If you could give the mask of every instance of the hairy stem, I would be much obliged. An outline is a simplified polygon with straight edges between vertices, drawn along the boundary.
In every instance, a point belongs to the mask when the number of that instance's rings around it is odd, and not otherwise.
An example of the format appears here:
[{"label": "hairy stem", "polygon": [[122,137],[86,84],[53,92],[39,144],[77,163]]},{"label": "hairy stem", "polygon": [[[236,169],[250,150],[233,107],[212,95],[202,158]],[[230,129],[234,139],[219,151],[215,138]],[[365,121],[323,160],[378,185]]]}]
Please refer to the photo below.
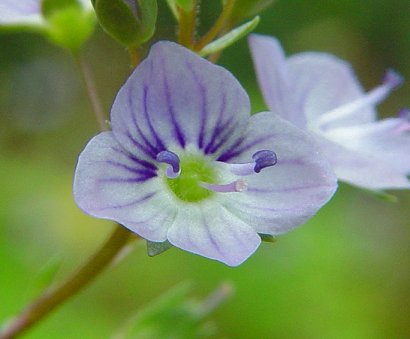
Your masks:
[{"label": "hairy stem", "polygon": [[39,298],[25,308],[10,324],[4,331],[0,333],[0,339],[7,339],[14,338],[26,331],[45,317],[56,308],[87,285],[90,282],[105,268],[112,262],[132,237],[132,233],[119,224],[116,229],[103,246],[90,258],[88,262],[67,280],[59,286],[47,289]]},{"label": "hairy stem", "polygon": [[191,11],[186,12],[182,9],[178,7],[179,15],[178,39],[178,43],[192,50],[195,43],[195,38],[197,21],[197,17],[199,9],[199,0],[193,0],[193,5]]},{"label": "hairy stem", "polygon": [[103,110],[101,104],[96,88],[94,80],[89,67],[83,57],[79,54],[76,59],[79,66],[89,99],[97,121],[100,129],[103,131],[108,130],[108,124],[107,126],[105,115]]}]

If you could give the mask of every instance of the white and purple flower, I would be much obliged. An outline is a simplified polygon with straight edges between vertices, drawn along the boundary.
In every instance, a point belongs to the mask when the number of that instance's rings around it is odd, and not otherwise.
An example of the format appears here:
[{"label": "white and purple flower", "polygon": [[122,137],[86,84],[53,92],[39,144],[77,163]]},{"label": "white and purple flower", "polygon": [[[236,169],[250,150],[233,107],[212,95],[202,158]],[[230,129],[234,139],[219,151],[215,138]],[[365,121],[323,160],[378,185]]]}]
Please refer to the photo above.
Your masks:
[{"label": "white and purple flower", "polygon": [[388,94],[402,82],[401,76],[392,71],[387,72],[382,84],[365,94],[349,64],[330,54],[315,52],[300,53],[286,58],[282,48],[277,39],[268,36],[252,35],[249,39],[252,54],[260,87],[267,106],[274,112],[301,128],[314,132],[321,147],[322,153],[327,157],[339,179],[360,187],[373,190],[384,189],[403,189],[410,188],[410,182],[407,177],[410,173],[410,122],[405,110],[397,117],[377,121],[375,107],[380,102],[386,98]]},{"label": "white and purple flower", "polygon": [[[42,0],[0,0],[0,26],[19,26],[36,28],[40,28],[47,25],[47,22],[43,15],[41,6]],[[92,11],[92,6],[90,0],[78,0],[79,4],[85,9],[83,10]]]},{"label": "white and purple flower", "polygon": [[238,82],[228,71],[201,58],[189,50],[170,42],[159,42],[153,46],[148,57],[140,64],[120,90],[114,102],[111,113],[112,131],[101,133],[91,140],[80,155],[74,179],[74,197],[79,207],[92,216],[114,220],[151,242],[168,242],[177,247],[234,266],[239,265],[255,251],[261,242],[260,234],[277,235],[288,231],[309,219],[332,195],[336,188],[336,179],[328,163],[319,155],[316,144],[311,136],[267,111],[251,116],[249,98]]}]

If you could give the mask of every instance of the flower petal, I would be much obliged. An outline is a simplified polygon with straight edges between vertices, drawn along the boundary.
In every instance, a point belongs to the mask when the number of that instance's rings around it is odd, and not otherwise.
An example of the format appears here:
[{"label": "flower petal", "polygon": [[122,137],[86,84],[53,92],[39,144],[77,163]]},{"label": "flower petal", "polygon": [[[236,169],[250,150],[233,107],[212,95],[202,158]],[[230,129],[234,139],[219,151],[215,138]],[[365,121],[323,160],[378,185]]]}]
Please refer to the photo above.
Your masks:
[{"label": "flower petal", "polygon": [[319,147],[312,136],[276,115],[269,112],[263,112],[251,117],[244,139],[235,149],[225,153],[221,156],[223,160],[234,163],[243,163],[248,162],[256,151],[263,149],[272,150],[277,154],[277,162],[275,166],[264,169],[259,173],[244,178],[248,183],[248,190],[238,193],[229,193],[218,196],[220,203],[247,223],[253,226],[256,232],[275,235],[283,233],[303,223],[316,213],[318,209],[328,201],[335,191],[337,186],[336,178],[327,161],[318,151]]},{"label": "flower petal", "polygon": [[383,159],[383,154],[379,152],[376,156],[369,155],[363,152],[349,149],[348,148],[324,138],[318,137],[321,147],[322,153],[327,157],[333,168],[338,178],[351,184],[373,190],[392,189],[401,189],[410,188],[410,182],[405,175],[393,167],[394,166]]},{"label": "flower petal", "polygon": [[97,217],[116,221],[150,241],[165,241],[167,229],[174,219],[176,209],[172,204],[172,200],[162,188],[162,180],[156,176],[156,167],[150,163],[139,159],[131,155],[120,146],[113,136],[113,132],[103,132],[92,139],[81,154],[78,161],[74,181],[74,198],[79,207],[88,214]]},{"label": "flower petal", "polygon": [[[314,124],[317,119],[323,114],[364,96],[364,90],[358,81],[350,64],[330,54],[314,52],[304,52],[292,56],[288,58],[287,63],[290,80],[292,84],[293,93],[303,108],[307,119],[310,124]],[[373,121],[376,115],[374,108],[371,104],[354,113],[356,114],[337,120],[338,126],[346,126]]]},{"label": "flower petal", "polygon": [[256,71],[258,81],[265,101],[270,110],[295,124],[300,127],[305,126],[306,122],[302,109],[303,106],[295,98],[293,90],[293,83],[288,71],[284,52],[278,40],[274,38],[260,35],[253,34],[249,36],[249,44]]},{"label": "flower petal", "polygon": [[9,0],[2,0],[0,3],[0,25],[40,25],[45,24],[41,14],[40,1],[38,0],[27,0],[23,1]]},{"label": "flower petal", "polygon": [[347,128],[335,128],[327,131],[324,135],[329,139],[344,146],[349,149],[372,156],[374,158],[387,164],[404,174],[410,173],[410,133],[402,129],[409,123],[399,118],[390,118],[371,123],[354,126]]},{"label": "flower petal", "polygon": [[207,201],[200,204],[192,204],[179,209],[178,214],[168,233],[168,240],[175,246],[188,251],[213,259],[220,261],[230,266],[236,266],[240,264],[250,256],[258,247],[261,241],[260,237],[250,226],[218,204],[213,201]]},{"label": "flower petal", "polygon": [[192,52],[172,42],[159,42],[153,46],[147,59],[140,64],[119,92],[113,105],[111,116],[113,132],[116,138],[129,152],[133,153],[135,149],[139,149],[146,158],[153,158],[160,151],[177,147],[183,148],[189,144],[193,144],[208,154],[218,153],[235,141],[241,133],[249,115],[250,105],[248,96],[235,78],[228,71],[201,58]]}]

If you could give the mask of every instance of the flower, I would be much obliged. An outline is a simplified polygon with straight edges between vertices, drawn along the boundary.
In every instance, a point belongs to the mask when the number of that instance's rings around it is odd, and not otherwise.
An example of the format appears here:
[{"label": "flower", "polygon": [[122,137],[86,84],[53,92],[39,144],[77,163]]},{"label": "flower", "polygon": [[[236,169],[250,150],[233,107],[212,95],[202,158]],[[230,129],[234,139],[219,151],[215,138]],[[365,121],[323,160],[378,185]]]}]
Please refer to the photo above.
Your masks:
[{"label": "flower", "polygon": [[[42,12],[42,0],[0,0],[0,26],[23,26],[35,28],[46,26],[47,22]],[[90,0],[77,0],[79,4],[86,11],[92,11],[92,6]],[[74,4],[76,0],[71,0]]]},{"label": "flower", "polygon": [[91,139],[79,157],[74,180],[74,198],[81,209],[92,216],[114,220],[151,242],[168,242],[177,247],[234,266],[239,265],[254,252],[261,242],[260,234],[276,235],[288,231],[306,221],[331,197],[336,188],[336,179],[328,164],[319,154],[312,138],[291,124],[268,112],[249,115],[250,107],[249,98],[238,82],[228,71],[201,58],[192,52],[172,42],[158,42],[152,48],[149,55],[135,70],[116,96],[111,112],[112,131],[103,132]]},{"label": "flower", "polygon": [[26,0],[22,1],[8,0],[0,0],[0,25],[29,25],[40,26],[44,24],[44,21],[41,12],[41,5],[40,0]]},{"label": "flower", "polygon": [[373,190],[384,189],[399,189],[410,188],[410,183],[406,175],[410,174],[410,133],[410,117],[403,113],[398,117],[376,121],[375,106],[386,98],[388,94],[402,82],[401,77],[392,70],[387,72],[381,85],[366,93],[358,82],[349,64],[330,54],[315,52],[300,53],[286,58],[279,42],[275,38],[253,34],[249,39],[250,46],[260,87],[267,106],[272,110],[299,127],[312,131],[320,144],[322,153],[327,157],[339,179],[360,187]]}]

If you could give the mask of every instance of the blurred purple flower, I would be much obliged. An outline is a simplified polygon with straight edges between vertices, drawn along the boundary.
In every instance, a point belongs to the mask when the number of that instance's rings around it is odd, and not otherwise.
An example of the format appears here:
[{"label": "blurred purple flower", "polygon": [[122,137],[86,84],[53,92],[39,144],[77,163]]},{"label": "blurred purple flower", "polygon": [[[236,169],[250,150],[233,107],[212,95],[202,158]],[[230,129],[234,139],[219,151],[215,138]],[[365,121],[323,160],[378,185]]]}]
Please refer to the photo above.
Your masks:
[{"label": "blurred purple flower", "polygon": [[0,25],[42,25],[45,23],[42,16],[41,9],[41,0],[22,0],[18,1],[14,0],[0,0]]},{"label": "blurred purple flower", "polygon": [[[0,26],[27,26],[32,27],[43,26],[47,24],[45,19],[42,14],[41,4],[42,0],[0,0]],[[86,10],[92,10],[91,0],[77,0],[80,5]]]},{"label": "blurred purple flower", "polygon": [[100,133],[89,142],[79,158],[74,181],[74,197],[81,209],[93,216],[117,221],[149,241],[156,242],[168,241],[177,247],[234,266],[239,265],[255,251],[261,242],[260,234],[277,235],[288,231],[306,221],[329,199],[336,189],[336,179],[328,165],[318,153],[313,138],[291,124],[268,112],[261,113],[251,116],[249,98],[238,82],[228,71],[205,60],[172,42],[160,42],[153,46],[149,55],[137,68],[119,92],[114,102],[111,113],[112,131]]},{"label": "blurred purple flower", "polygon": [[386,98],[388,94],[402,82],[401,76],[392,71],[388,71],[381,85],[365,94],[349,64],[330,54],[315,52],[305,52],[286,58],[283,50],[277,39],[253,34],[249,39],[252,54],[260,87],[266,103],[270,109],[299,127],[315,132],[323,154],[327,157],[339,179],[354,185],[370,189],[399,189],[410,188],[410,183],[407,176],[410,172],[410,129],[409,116],[403,113],[397,117],[377,121],[375,107],[380,102]]}]

